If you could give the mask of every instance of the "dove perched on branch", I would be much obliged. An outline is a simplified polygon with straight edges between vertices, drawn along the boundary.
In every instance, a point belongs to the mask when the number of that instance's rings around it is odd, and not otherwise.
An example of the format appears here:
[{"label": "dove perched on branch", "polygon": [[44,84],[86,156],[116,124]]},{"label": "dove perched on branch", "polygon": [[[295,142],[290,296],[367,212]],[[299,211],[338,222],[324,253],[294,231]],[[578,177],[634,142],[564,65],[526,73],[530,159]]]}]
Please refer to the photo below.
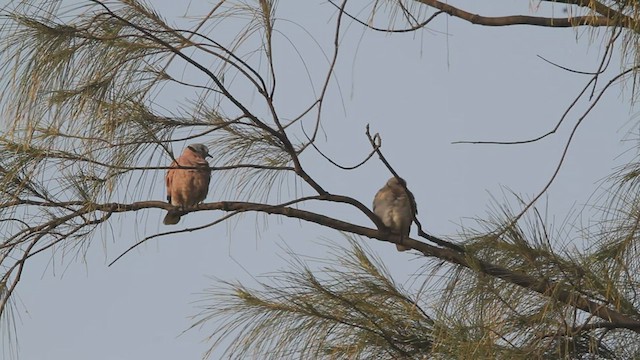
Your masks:
[{"label": "dove perched on branch", "polygon": [[[211,176],[211,172],[206,157],[210,157],[207,146],[200,144],[190,144],[183,152],[180,157],[176,158],[170,165],[171,169],[168,170],[165,178],[167,193],[167,199],[170,204],[184,208],[193,206],[203,201],[206,197],[208,192]],[[166,225],[173,225],[178,223],[181,217],[185,212],[177,210],[170,210],[165,217],[163,223]],[[182,169],[179,167],[192,167],[192,169]]]},{"label": "dove perched on branch", "polygon": [[[393,233],[401,235],[403,239],[409,236],[410,228],[417,210],[414,195],[407,189],[405,192],[406,182],[402,179],[392,177],[387,182],[375,195],[373,203],[373,211],[391,231]],[[405,251],[411,249],[396,243],[397,251]]]}]

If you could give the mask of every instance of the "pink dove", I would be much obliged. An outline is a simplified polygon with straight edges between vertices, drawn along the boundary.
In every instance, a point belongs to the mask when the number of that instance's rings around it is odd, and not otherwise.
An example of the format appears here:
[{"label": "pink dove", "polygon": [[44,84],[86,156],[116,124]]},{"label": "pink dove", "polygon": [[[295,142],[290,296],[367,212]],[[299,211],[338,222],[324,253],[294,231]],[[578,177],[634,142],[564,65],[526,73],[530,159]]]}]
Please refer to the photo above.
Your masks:
[{"label": "pink dove", "polygon": [[[180,157],[176,158],[170,165],[171,169],[167,170],[166,179],[167,199],[170,204],[184,208],[193,206],[203,201],[206,197],[208,192],[211,177],[211,173],[206,157],[210,157],[207,146],[203,144],[190,144],[183,152]],[[165,217],[163,223],[166,225],[172,225],[177,224],[180,220],[181,216],[186,213],[182,211],[170,210]],[[186,167],[197,167],[197,169],[180,169],[179,166]]]},{"label": "pink dove", "polygon": [[[373,203],[373,211],[391,231],[392,233],[399,234],[404,238],[409,236],[410,228],[417,210],[415,200],[413,194],[408,189],[405,191],[406,184],[404,180],[392,176],[387,182],[375,195]],[[396,243],[397,251],[405,251],[411,248]]]}]

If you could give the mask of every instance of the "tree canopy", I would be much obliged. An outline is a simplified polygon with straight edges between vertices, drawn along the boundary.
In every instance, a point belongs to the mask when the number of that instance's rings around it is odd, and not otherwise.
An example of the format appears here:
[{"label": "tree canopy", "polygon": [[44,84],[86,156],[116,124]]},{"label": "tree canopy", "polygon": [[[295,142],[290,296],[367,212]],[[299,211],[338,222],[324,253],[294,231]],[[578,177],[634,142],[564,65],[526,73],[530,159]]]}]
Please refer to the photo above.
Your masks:
[{"label": "tree canopy", "polygon": [[[203,15],[190,14],[189,22],[178,23],[159,11],[154,3],[131,1],[10,1],[1,11],[0,56],[2,123],[0,138],[0,328],[7,344],[14,338],[15,300],[23,273],[34,258],[49,257],[65,263],[85,252],[109,232],[122,234],[121,221],[131,213],[142,229],[140,237],[109,261],[111,266],[142,244],[169,237],[185,239],[252,213],[299,220],[303,229],[315,225],[340,232],[319,267],[308,265],[314,261],[289,253],[291,266],[252,288],[225,277],[206,293],[192,328],[210,331],[210,350],[232,358],[526,358],[632,358],[640,356],[640,301],[637,296],[638,168],[635,158],[612,173],[586,225],[576,218],[557,230],[538,206],[564,165],[572,141],[604,96],[617,88],[628,89],[629,109],[637,98],[639,8],[636,1],[531,1],[528,14],[482,14],[482,6],[427,0],[373,1],[363,5],[347,1],[322,3],[333,10],[331,19],[322,19],[333,41],[321,44],[307,28],[281,16],[277,1],[218,1]],[[404,177],[393,148],[382,145],[386,135],[366,124],[355,133],[331,134],[324,127],[337,121],[327,116],[327,107],[347,107],[348,89],[340,87],[343,74],[335,70],[342,59],[344,38],[354,32],[417,37],[434,30],[430,27],[444,17],[478,26],[522,26],[575,29],[579,42],[592,40],[596,51],[595,68],[586,71],[545,59],[550,69],[580,75],[584,80],[549,131],[522,139],[473,139],[461,142],[483,145],[523,145],[544,141],[564,126],[570,128],[550,176],[541,176],[544,185],[531,198],[512,194],[472,227],[460,227],[458,234],[434,235],[419,211],[413,222],[418,230],[408,239],[391,232],[370,208],[370,201],[328,187],[319,174],[326,171],[355,188],[347,175],[374,163],[384,167],[388,176]],[[186,217],[198,215],[199,224],[159,230],[150,214],[176,209],[155,195],[169,164],[188,143],[206,143],[214,159],[211,167],[215,197],[186,210]],[[418,277],[422,285],[406,288],[395,281],[381,259],[366,245],[368,240],[407,245],[424,265]],[[323,144],[339,136],[361,140],[368,148],[337,154]],[[415,131],[416,122],[396,122],[406,132]],[[424,187],[424,179],[408,179],[408,188]],[[394,72],[403,64],[394,64],[381,72]],[[377,40],[381,51],[387,51],[384,37]],[[568,247],[564,234],[570,230],[574,235]],[[418,155],[423,144],[414,144]]]}]

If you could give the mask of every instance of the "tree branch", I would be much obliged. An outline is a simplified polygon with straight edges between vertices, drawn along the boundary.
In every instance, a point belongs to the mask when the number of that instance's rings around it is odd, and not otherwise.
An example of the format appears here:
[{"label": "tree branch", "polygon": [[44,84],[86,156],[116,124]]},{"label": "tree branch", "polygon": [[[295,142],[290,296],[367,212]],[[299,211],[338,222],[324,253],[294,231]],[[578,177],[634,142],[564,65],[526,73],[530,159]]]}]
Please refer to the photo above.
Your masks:
[{"label": "tree branch", "polygon": [[[351,233],[391,243],[404,245],[419,251],[427,257],[433,257],[497,278],[530,290],[596,316],[608,322],[619,324],[619,328],[624,328],[640,333],[640,321],[632,318],[569,289],[563,283],[546,280],[542,280],[530,275],[510,270],[473,257],[467,253],[463,254],[450,249],[436,247],[420,241],[388,232],[357,225],[316,213],[284,206],[277,206],[259,203],[223,201],[219,202],[200,204],[185,211],[190,212],[216,210],[244,212],[253,211],[285,216],[310,222],[337,230]],[[155,208],[167,210],[175,210],[175,206],[159,201],[146,201],[128,204],[118,203],[92,204],[86,204],[87,208],[114,213],[134,211]]]},{"label": "tree branch", "polygon": [[[605,16],[579,16],[567,18],[554,18],[518,15],[495,17],[488,17],[468,12],[437,0],[414,0],[437,9],[450,15],[467,21],[473,24],[488,26],[532,25],[546,27],[556,27],[560,28],[565,27],[585,26],[600,27],[606,27],[620,25],[620,22]],[[583,1],[577,1],[574,3],[580,3]]]}]

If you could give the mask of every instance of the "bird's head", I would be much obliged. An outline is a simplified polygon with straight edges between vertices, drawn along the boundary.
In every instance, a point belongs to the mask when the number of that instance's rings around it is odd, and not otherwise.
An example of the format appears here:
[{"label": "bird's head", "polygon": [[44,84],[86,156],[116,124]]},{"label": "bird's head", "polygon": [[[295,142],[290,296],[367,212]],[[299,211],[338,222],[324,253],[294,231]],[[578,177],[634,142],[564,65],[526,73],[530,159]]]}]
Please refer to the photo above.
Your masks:
[{"label": "bird's head", "polygon": [[203,144],[198,143],[196,144],[189,144],[188,149],[194,152],[199,155],[204,159],[206,159],[206,157],[213,157],[209,154],[209,150],[207,146]]},{"label": "bird's head", "polygon": [[392,177],[388,180],[387,184],[388,186],[393,187],[406,187],[406,182],[405,180],[401,178]]}]

